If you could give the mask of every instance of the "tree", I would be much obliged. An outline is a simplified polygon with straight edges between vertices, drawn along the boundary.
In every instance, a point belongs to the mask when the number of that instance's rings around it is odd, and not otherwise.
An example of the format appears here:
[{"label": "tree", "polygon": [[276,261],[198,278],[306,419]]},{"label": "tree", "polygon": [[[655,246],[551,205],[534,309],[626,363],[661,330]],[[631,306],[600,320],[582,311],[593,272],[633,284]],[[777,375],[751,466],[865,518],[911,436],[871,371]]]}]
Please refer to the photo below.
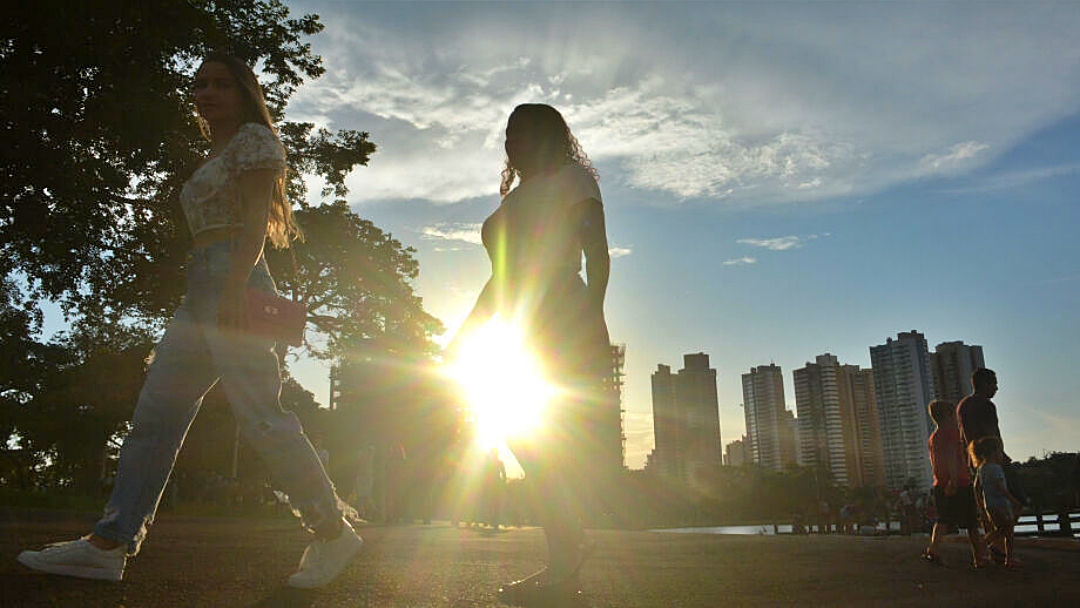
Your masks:
[{"label": "tree", "polygon": [[433,355],[436,349],[430,337],[442,331],[441,323],[423,310],[421,299],[415,295],[411,283],[418,276],[419,266],[413,255],[414,251],[351,211],[344,201],[300,210],[296,218],[309,237],[287,251],[269,251],[268,258],[280,291],[308,305],[310,322],[320,339],[308,340],[308,351],[322,358],[344,359],[393,358],[397,363],[418,362]]},{"label": "tree", "polygon": [[[163,3],[44,0],[13,6],[0,28],[0,128],[6,141],[0,152],[0,259],[9,260],[2,276],[19,276],[32,303],[44,297],[60,301],[72,321],[94,325],[120,321],[158,328],[178,303],[183,283],[179,276],[188,239],[177,197],[179,187],[206,150],[186,94],[197,63],[210,49],[225,48],[246,61],[258,63],[273,115],[280,120],[291,95],[305,80],[322,75],[321,59],[300,39],[323,29],[316,14],[293,18],[279,0],[191,0]],[[374,149],[366,133],[346,130],[334,134],[307,123],[284,123],[280,129],[294,169],[323,177],[330,193],[345,195],[344,178],[353,167],[366,164]],[[304,205],[304,184],[293,171],[289,190],[294,200]]]},{"label": "tree", "polygon": [[117,449],[119,436],[123,435],[145,377],[145,363],[152,344],[151,336],[146,332],[118,326],[108,333],[76,333],[61,336],[48,345],[42,363],[46,370],[28,402],[22,405],[16,416],[18,432],[23,447],[37,454],[48,454],[50,462],[49,478],[52,483],[90,489],[96,486],[105,473],[108,451]]}]

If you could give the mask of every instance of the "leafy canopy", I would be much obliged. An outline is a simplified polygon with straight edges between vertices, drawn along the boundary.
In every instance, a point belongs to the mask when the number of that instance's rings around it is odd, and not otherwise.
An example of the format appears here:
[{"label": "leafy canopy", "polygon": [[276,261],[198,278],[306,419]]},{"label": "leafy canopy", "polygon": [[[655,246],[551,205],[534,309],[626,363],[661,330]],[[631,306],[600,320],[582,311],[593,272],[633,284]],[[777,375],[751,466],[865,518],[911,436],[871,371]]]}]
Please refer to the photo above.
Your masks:
[{"label": "leafy canopy", "polygon": [[[183,285],[179,274],[189,240],[177,196],[181,184],[204,155],[207,145],[198,131],[188,93],[193,73],[208,50],[224,49],[258,67],[274,118],[281,119],[290,96],[304,81],[323,74],[321,60],[302,39],[323,30],[316,14],[294,18],[279,0],[191,0],[171,2],[41,1],[14,4],[0,26],[0,125],[5,143],[0,153],[0,276],[19,275],[31,302],[46,298],[61,302],[72,321],[97,324],[121,319],[159,326],[175,307]],[[333,133],[308,123],[285,123],[280,128],[294,169],[323,177],[329,193],[345,196],[344,178],[356,165],[366,165],[375,148],[365,133],[346,129]],[[295,202],[305,204],[303,183],[294,170],[289,190]]]}]

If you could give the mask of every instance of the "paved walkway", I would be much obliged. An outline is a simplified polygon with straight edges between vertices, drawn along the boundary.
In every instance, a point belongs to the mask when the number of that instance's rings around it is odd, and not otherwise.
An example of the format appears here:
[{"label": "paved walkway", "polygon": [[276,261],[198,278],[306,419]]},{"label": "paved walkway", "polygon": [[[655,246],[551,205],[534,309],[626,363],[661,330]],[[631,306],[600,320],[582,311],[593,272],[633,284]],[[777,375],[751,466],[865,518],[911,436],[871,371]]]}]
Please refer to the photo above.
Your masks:
[{"label": "paved walkway", "polygon": [[[499,606],[495,592],[500,581],[511,580],[542,565],[542,535],[538,529],[515,529],[495,534],[437,524],[362,528],[366,549],[330,589],[300,594],[281,585],[305,546],[306,536],[287,520],[193,519],[162,517],[154,527],[141,555],[130,564],[123,584],[86,581],[34,574],[13,560],[20,549],[85,534],[92,520],[86,516],[24,517],[8,514],[0,520],[0,606],[79,606],[273,606],[476,607]],[[952,541],[943,546],[944,567],[931,566],[917,559],[926,539],[897,537],[877,538],[830,536],[727,536],[614,531],[594,531],[598,549],[582,571],[586,594],[578,606],[646,607],[939,605],[944,606],[1080,605],[1080,545],[1074,541],[1025,540],[1020,553],[1028,566],[1020,572],[999,568],[971,571],[966,544]]]}]

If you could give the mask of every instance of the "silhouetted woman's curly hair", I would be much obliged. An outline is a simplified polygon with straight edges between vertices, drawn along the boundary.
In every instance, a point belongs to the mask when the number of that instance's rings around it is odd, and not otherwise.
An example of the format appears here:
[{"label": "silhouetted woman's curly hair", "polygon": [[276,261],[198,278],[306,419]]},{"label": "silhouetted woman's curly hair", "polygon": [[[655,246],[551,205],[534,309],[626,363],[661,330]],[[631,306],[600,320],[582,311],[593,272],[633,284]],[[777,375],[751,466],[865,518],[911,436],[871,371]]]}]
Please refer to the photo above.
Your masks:
[{"label": "silhouetted woman's curly hair", "polygon": [[[554,107],[544,104],[520,104],[513,111],[510,117],[527,115],[533,123],[539,127],[542,132],[550,131],[553,139],[560,141],[565,163],[576,163],[586,169],[595,179],[599,180],[599,175],[560,113]],[[520,176],[520,172],[507,159],[501,174],[500,194],[503,198],[509,193],[514,183]]]}]

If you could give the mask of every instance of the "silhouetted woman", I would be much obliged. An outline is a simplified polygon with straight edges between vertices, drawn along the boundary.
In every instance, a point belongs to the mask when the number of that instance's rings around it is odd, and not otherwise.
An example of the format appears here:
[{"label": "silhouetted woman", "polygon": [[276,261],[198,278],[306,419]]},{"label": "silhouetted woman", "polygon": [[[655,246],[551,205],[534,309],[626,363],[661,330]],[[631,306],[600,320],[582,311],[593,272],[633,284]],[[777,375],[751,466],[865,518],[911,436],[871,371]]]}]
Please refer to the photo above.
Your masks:
[{"label": "silhouetted woman", "polygon": [[279,406],[280,372],[273,340],[247,331],[247,288],[276,292],[263,255],[264,241],[285,248],[298,233],[284,190],[285,152],[274,130],[260,86],[252,70],[236,58],[216,53],[205,59],[194,78],[193,95],[201,129],[210,142],[210,155],[182,186],[181,203],[194,240],[186,269],[187,292],[156,349],[134,412],[131,431],[122,447],[115,485],[103,516],[90,535],[77,540],[53,545],[41,551],[23,551],[18,558],[26,566],[49,573],[106,580],[121,580],[127,557],[136,555],[151,523],[180,448],[206,392],[220,380],[243,435],[266,462],[277,484],[288,494],[292,506],[315,537],[287,584],[304,589],[328,584],[360,549],[362,541],[342,516],[342,504],[296,417]]},{"label": "silhouetted woman", "polygon": [[[482,240],[491,261],[492,273],[454,342],[454,346],[497,313],[523,327],[530,347],[538,354],[548,380],[558,388],[559,396],[547,408],[541,432],[528,438],[510,439],[510,446],[522,466],[544,528],[549,554],[548,566],[533,575],[502,587],[503,601],[526,602],[533,598],[579,591],[578,571],[591,549],[582,529],[582,500],[589,480],[581,473],[589,468],[591,419],[611,371],[611,348],[602,310],[609,276],[609,259],[601,195],[594,170],[559,112],[546,104],[524,104],[514,109],[506,127],[506,166],[502,174],[500,207],[483,223]],[[580,277],[584,253],[586,282]]]}]

